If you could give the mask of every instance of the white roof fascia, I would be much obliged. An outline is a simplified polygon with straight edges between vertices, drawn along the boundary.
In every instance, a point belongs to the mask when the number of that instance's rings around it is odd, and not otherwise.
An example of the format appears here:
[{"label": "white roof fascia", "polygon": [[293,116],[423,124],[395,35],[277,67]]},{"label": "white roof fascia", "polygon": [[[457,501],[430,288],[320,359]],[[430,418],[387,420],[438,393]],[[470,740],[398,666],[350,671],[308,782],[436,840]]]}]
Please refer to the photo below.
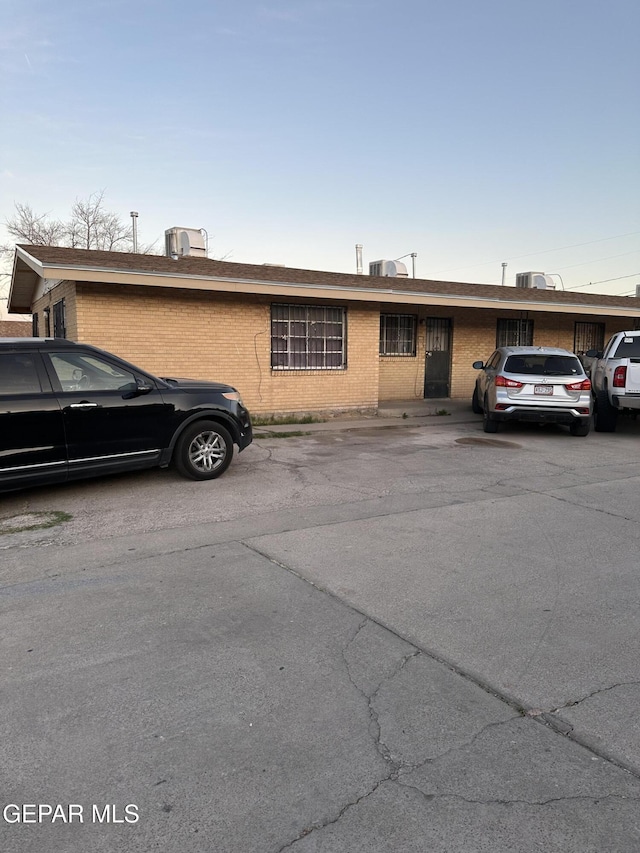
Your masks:
[{"label": "white roof fascia", "polygon": [[18,252],[34,271],[47,279],[50,271],[59,279],[101,282],[99,277],[107,273],[113,283],[131,283],[116,280],[120,278],[138,277],[142,279],[163,278],[173,281],[180,280],[185,281],[218,283],[226,286],[227,292],[252,292],[262,295],[270,289],[301,289],[309,292],[316,291],[319,299],[325,292],[337,292],[349,294],[352,299],[359,301],[404,302],[433,305],[435,300],[440,305],[465,307],[465,303],[483,303],[488,307],[512,310],[551,311],[557,313],[601,313],[613,316],[640,316],[640,306],[633,306],[631,298],[629,306],[608,305],[585,303],[562,302],[519,299],[503,299],[478,295],[357,287],[342,285],[235,278],[131,269],[127,270],[104,267],[42,263],[18,248]]}]

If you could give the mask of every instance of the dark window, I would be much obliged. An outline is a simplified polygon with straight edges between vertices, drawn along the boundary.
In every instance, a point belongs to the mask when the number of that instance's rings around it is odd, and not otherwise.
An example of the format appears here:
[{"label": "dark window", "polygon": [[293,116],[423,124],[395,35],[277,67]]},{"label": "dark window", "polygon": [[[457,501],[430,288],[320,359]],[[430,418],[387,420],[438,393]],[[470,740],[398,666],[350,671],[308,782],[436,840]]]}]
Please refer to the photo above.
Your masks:
[{"label": "dark window", "polygon": [[532,353],[520,356],[509,356],[503,369],[506,373],[523,375],[542,376],[577,376],[583,374],[583,368],[577,357],[569,355],[553,355]]},{"label": "dark window", "polygon": [[416,335],[417,319],[416,315],[394,314],[380,314],[380,330],[379,355],[408,356],[416,356]]},{"label": "dark window", "polygon": [[604,342],[604,323],[594,322],[595,323],[581,322],[575,322],[574,345],[574,352],[578,355],[584,355],[589,349],[603,350]]},{"label": "dark window", "polygon": [[449,352],[451,348],[452,323],[450,318],[445,318],[429,317],[426,322],[426,326],[425,347],[427,352]]},{"label": "dark window", "polygon": [[274,304],[271,308],[271,365],[273,369],[287,370],[292,369],[343,369],[346,365],[346,313],[344,308],[280,304]]},{"label": "dark window", "polygon": [[93,355],[74,352],[56,352],[48,354],[63,391],[76,391],[80,390],[101,391],[130,391],[136,388],[136,380],[135,375]]},{"label": "dark window", "polygon": [[35,338],[39,336],[39,318],[37,313],[32,314],[32,334]]},{"label": "dark window", "polygon": [[640,337],[636,336],[624,337],[618,343],[615,354],[612,356],[615,358],[640,358]]},{"label": "dark window", "polygon": [[498,319],[497,323],[496,344],[497,347],[511,346],[533,346],[533,321],[525,319]]},{"label": "dark window", "polygon": [[0,355],[0,394],[7,394],[11,395],[40,393],[41,389],[34,357],[27,353],[6,353]]},{"label": "dark window", "polygon": [[53,305],[54,338],[66,338],[65,300],[63,299]]}]

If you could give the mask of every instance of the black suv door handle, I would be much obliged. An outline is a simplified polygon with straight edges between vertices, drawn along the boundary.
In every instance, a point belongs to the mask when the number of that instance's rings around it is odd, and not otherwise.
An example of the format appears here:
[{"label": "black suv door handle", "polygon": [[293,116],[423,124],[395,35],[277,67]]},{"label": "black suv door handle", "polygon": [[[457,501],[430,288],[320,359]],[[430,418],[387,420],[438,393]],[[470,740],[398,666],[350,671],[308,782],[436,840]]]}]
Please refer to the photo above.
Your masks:
[{"label": "black suv door handle", "polygon": [[83,409],[90,408],[99,407],[99,404],[95,402],[90,402],[86,401],[80,403],[74,404],[70,404],[69,408],[74,409]]}]

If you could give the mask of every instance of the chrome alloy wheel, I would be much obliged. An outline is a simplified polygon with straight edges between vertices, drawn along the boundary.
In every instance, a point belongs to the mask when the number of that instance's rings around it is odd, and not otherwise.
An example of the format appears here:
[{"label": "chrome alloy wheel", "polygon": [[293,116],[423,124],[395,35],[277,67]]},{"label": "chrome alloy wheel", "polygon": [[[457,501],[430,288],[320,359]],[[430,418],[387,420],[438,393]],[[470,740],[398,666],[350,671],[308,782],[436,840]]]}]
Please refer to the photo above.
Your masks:
[{"label": "chrome alloy wheel", "polygon": [[192,440],[189,446],[188,451],[189,460],[194,469],[203,473],[212,472],[224,462],[227,452],[227,447],[220,434],[214,431],[205,431],[196,435]]}]

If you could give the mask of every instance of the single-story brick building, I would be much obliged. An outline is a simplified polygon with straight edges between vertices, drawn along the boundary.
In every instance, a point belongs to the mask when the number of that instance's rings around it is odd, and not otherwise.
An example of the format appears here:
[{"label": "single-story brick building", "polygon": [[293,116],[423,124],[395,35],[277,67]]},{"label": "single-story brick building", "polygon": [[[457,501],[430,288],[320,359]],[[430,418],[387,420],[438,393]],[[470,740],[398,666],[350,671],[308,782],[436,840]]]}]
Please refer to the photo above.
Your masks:
[{"label": "single-story brick building", "polygon": [[219,379],[238,387],[249,409],[256,414],[376,409],[380,401],[432,398],[471,398],[475,375],[472,361],[489,357],[496,345],[514,343],[560,346],[579,353],[601,345],[612,332],[640,325],[640,298],[328,272],[263,265],[250,265],[190,256],[169,257],[41,246],[19,246],[16,250],[9,300],[10,312],[33,314],[34,334],[60,336],[97,345],[159,375]]}]

